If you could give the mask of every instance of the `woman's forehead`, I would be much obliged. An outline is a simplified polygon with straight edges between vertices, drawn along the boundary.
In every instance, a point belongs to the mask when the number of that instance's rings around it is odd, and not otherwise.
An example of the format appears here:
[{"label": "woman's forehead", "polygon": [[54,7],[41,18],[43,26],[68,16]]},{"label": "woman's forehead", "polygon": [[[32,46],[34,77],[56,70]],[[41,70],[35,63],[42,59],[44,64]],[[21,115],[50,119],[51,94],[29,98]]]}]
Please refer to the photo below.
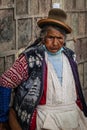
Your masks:
[{"label": "woman's forehead", "polygon": [[56,28],[49,28],[47,31],[47,35],[60,36],[58,35],[64,36],[60,31],[55,29]]}]

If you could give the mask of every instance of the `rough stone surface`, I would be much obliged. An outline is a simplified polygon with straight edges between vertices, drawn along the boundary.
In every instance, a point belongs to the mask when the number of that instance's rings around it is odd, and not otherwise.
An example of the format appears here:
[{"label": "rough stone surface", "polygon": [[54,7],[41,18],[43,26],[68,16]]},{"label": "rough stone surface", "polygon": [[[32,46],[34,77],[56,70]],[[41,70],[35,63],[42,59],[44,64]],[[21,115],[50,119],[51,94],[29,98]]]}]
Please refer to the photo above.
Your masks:
[{"label": "rough stone surface", "polygon": [[6,57],[5,66],[5,70],[6,70],[11,67],[14,61],[15,60],[14,55],[10,55],[12,56],[8,56]]},{"label": "rough stone surface", "polygon": [[84,20],[85,24],[85,28],[86,34],[87,36],[87,26],[86,28],[87,22],[87,12],[85,15],[85,22]]},{"label": "rough stone surface", "polygon": [[16,0],[16,11],[17,15],[23,15],[28,14],[28,0]]},{"label": "rough stone surface", "polygon": [[83,90],[84,95],[86,103],[87,105],[87,89]]},{"label": "rough stone surface", "polygon": [[31,19],[21,19],[23,20],[19,20],[18,23],[18,49],[22,48],[27,46],[31,40],[32,30],[32,23]]},{"label": "rough stone surface", "polygon": [[78,31],[80,32],[78,32],[80,36],[83,35],[85,35],[85,13],[79,13],[79,16],[78,21],[79,19],[78,26]]},{"label": "rough stone surface", "polygon": [[84,72],[83,68],[84,68],[83,64],[79,64],[78,67],[79,75],[82,87],[83,87],[84,83],[83,82],[84,76],[83,78]]},{"label": "rough stone surface", "polygon": [[84,88],[87,89],[87,62],[85,62],[84,65]]},{"label": "rough stone surface", "polygon": [[4,65],[5,67],[4,62],[4,58],[2,58],[4,57],[0,58],[0,76],[4,71]]},{"label": "rough stone surface", "polygon": [[6,51],[15,49],[15,24],[13,18],[13,10],[8,10],[10,9],[6,10],[0,10],[0,53],[2,51]]},{"label": "rough stone surface", "polygon": [[78,21],[79,23],[78,18],[78,13],[72,13],[71,16],[71,24],[73,31],[72,33],[74,37],[78,35]]},{"label": "rough stone surface", "polygon": [[85,0],[76,0],[76,8],[80,10],[83,9],[84,9],[85,5]]},{"label": "rough stone surface", "polygon": [[72,10],[72,1],[74,0],[65,0],[64,3],[64,9],[68,10]]}]

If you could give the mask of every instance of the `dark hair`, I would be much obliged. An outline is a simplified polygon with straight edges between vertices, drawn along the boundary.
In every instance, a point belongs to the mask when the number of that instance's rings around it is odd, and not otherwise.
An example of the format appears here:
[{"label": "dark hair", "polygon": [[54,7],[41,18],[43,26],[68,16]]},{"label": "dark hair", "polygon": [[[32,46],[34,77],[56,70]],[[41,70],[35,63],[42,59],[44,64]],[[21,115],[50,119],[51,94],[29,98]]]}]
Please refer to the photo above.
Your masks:
[{"label": "dark hair", "polygon": [[64,36],[66,40],[66,33],[64,29],[58,27],[53,25],[54,26],[50,25],[46,25],[48,26],[45,26],[41,29],[40,34],[40,38],[43,40],[45,37],[47,33],[47,31],[51,29],[52,28],[53,28],[59,31],[64,35]]}]

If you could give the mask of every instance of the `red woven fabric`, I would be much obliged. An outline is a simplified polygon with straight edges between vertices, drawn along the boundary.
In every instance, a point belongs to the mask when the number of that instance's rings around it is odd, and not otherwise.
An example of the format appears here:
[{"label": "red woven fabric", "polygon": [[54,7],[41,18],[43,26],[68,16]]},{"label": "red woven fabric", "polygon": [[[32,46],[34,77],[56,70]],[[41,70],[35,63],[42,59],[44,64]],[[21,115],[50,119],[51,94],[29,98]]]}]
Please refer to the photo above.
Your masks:
[{"label": "red woven fabric", "polygon": [[0,78],[0,85],[2,86],[9,87],[13,88],[18,86],[21,82],[26,80],[28,77],[28,65],[26,61],[26,59],[24,55],[21,55],[15,62],[10,69],[7,70]]}]

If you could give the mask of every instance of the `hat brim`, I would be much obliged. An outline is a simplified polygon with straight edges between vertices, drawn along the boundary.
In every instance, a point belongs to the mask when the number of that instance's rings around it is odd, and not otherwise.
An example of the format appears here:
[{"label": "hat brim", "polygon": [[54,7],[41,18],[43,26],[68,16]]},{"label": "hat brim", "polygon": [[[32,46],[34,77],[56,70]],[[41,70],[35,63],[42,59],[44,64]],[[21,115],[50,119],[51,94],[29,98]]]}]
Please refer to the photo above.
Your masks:
[{"label": "hat brim", "polygon": [[71,33],[72,31],[71,27],[70,27],[66,24],[60,21],[52,19],[46,18],[48,19],[42,19],[37,22],[38,26],[41,28],[42,28],[47,25],[55,25],[65,30],[67,34]]}]

